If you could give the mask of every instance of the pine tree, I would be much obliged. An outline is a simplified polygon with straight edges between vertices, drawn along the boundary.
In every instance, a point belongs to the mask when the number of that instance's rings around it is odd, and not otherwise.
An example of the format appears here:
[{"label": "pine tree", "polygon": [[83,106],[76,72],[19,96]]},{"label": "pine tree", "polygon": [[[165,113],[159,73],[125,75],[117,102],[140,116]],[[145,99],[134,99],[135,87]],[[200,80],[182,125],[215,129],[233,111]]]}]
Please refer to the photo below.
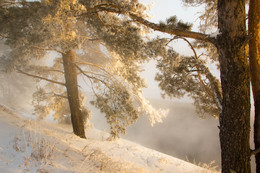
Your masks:
[{"label": "pine tree", "polygon": [[[249,58],[251,82],[253,93],[255,105],[255,115],[254,132],[255,150],[251,152],[253,153],[251,154],[256,154],[256,162],[257,168],[256,172],[259,172],[260,159],[259,154],[257,154],[259,150],[259,127],[258,123],[259,111],[259,97],[258,99],[259,91],[259,64],[257,63],[259,48],[259,25],[258,27],[259,19],[259,4],[260,2],[258,1],[251,0],[249,5],[248,24],[248,33],[250,34],[249,47]],[[209,32],[209,31],[211,27],[216,28],[217,26],[217,18],[216,14],[217,6],[216,8],[217,0],[215,3],[209,2],[208,1],[206,6],[205,11],[200,17],[202,21],[202,26],[201,24],[200,30],[204,32]],[[214,50],[210,49],[208,45],[199,44],[202,48],[207,48],[209,53],[212,53],[208,56],[211,57],[219,57],[213,54]],[[201,4],[206,2],[193,1],[189,1],[185,0],[186,3],[191,3],[191,5],[196,5]],[[249,3],[248,0],[247,3]]]},{"label": "pine tree", "polygon": [[[251,155],[249,143],[250,121],[250,101],[249,66],[247,58],[246,46],[248,41],[246,26],[245,0],[229,0],[231,1],[218,0],[216,4],[217,8],[217,12],[218,22],[217,26],[219,30],[219,34],[214,37],[204,33],[195,32],[189,31],[187,27],[183,28],[179,28],[178,22],[173,22],[174,24],[167,25],[167,22],[157,24],[150,22],[134,13],[127,11],[127,13],[118,6],[109,4],[101,7],[96,6],[96,9],[127,15],[134,21],[154,30],[174,35],[178,37],[191,38],[206,42],[215,46],[218,56],[220,70],[221,86],[221,90],[219,90],[218,82],[208,74],[204,72],[208,70],[202,66],[199,68],[193,68],[193,66],[198,66],[199,62],[196,60],[196,56],[189,58],[189,62],[196,61],[191,64],[190,70],[183,67],[178,68],[178,61],[177,65],[173,64],[172,67],[176,70],[185,70],[179,78],[184,77],[197,84],[205,83],[204,81],[207,81],[209,85],[206,87],[213,91],[214,96],[203,97],[211,102],[215,103],[215,113],[219,108],[220,132],[221,156],[222,160],[222,172],[251,172],[250,167],[250,157]],[[194,69],[196,71],[203,71],[205,77],[200,79],[203,81],[196,81],[193,73],[190,77],[187,72]],[[176,55],[172,50],[168,51],[169,56]],[[169,63],[167,60],[162,60],[160,64]],[[158,50],[159,52],[162,45],[159,43]],[[188,89],[186,88],[176,95],[182,95],[182,91]],[[210,3],[210,1],[198,1],[201,2]],[[168,89],[168,85],[161,85]],[[199,79],[201,75],[197,75],[197,79]],[[166,70],[171,65],[167,65]],[[174,77],[174,73],[169,75]],[[202,100],[200,103],[207,102]],[[205,106],[207,112],[208,106]],[[156,57],[156,49],[154,54]],[[214,82],[210,84],[210,80]],[[162,64],[158,67],[161,68]],[[215,1],[211,1],[213,4]]]},{"label": "pine tree", "polygon": [[[160,120],[166,113],[161,111],[155,111],[141,95],[141,88],[145,86],[144,80],[139,76],[141,63],[147,60],[148,56],[145,53],[145,42],[143,36],[147,30],[138,26],[131,21],[118,15],[94,10],[94,6],[102,6],[103,2],[93,1],[85,1],[82,3],[76,0],[46,0],[39,2],[29,2],[23,1],[19,5],[9,7],[7,11],[4,11],[1,20],[1,25],[5,24],[1,31],[4,36],[5,42],[11,49],[12,51],[2,59],[6,71],[18,70],[20,73],[42,80],[49,82],[48,87],[39,87],[39,89],[34,95],[34,102],[36,103],[35,112],[44,118],[51,110],[57,111],[54,115],[59,117],[67,111],[60,111],[66,103],[59,99],[67,99],[69,104],[71,115],[71,120],[74,133],[83,138],[85,137],[82,111],[87,114],[85,117],[89,117],[87,109],[83,108],[79,94],[77,76],[81,74],[89,81],[88,83],[94,94],[96,99],[91,102],[102,112],[106,114],[107,121],[111,128],[111,135],[113,138],[118,137],[120,133],[125,133],[126,127],[136,121],[141,114],[148,114],[152,123]],[[126,9],[133,10],[141,16],[145,16],[144,10],[145,6],[141,5],[137,8],[134,1],[130,3],[127,1],[113,1]],[[34,66],[38,59],[46,58],[48,53],[54,52],[60,54],[51,61],[49,65],[45,66]],[[101,62],[104,57],[106,53],[105,62]],[[47,83],[40,83],[39,86],[43,86]],[[98,53],[97,54],[93,53],[95,49]],[[66,87],[66,90],[59,87]],[[91,50],[93,47],[98,48]],[[92,42],[94,46],[91,48]]]}]

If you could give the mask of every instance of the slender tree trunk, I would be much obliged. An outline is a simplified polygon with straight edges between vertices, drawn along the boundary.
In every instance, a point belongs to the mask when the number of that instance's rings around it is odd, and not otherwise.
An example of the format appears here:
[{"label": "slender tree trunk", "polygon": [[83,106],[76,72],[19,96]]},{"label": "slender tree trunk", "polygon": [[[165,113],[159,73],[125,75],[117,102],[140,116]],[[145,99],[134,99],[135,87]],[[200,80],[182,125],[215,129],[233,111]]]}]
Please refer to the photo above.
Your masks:
[{"label": "slender tree trunk", "polygon": [[234,171],[238,173],[250,173],[250,147],[249,143],[250,131],[250,85],[248,59],[247,61],[245,39],[246,35],[245,12],[245,0],[218,0],[218,25],[221,34],[218,37],[218,41],[217,45],[219,56],[222,88],[223,96],[222,111],[220,115],[220,140],[221,148],[222,170],[223,173],[230,173]]},{"label": "slender tree trunk", "polygon": [[[255,112],[254,133],[254,137],[255,149],[259,149],[260,147],[260,1],[258,0],[250,0],[249,9],[249,26],[248,24],[249,33],[252,37],[249,42],[249,53],[250,67],[251,81],[253,92],[255,108]],[[260,153],[259,153],[255,155],[256,165],[256,172],[260,172]]]},{"label": "slender tree trunk", "polygon": [[71,118],[73,129],[74,134],[82,138],[86,138],[85,135],[83,119],[81,110],[80,109],[80,105],[78,91],[77,72],[77,70],[75,66],[72,64],[75,62],[76,56],[74,51],[70,50],[71,51],[68,51],[62,56],[63,60],[63,64],[65,73],[65,77],[67,92],[68,99],[71,113]]}]

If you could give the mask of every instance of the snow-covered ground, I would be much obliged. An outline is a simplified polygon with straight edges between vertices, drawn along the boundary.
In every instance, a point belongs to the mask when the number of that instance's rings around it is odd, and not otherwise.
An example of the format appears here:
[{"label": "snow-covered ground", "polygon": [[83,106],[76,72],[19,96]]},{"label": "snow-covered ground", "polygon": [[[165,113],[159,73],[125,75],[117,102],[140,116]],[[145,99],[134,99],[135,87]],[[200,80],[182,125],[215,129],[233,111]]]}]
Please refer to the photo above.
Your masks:
[{"label": "snow-covered ground", "polygon": [[151,172],[155,173],[159,172],[166,173],[207,173],[214,172],[187,162],[144,147],[129,141],[121,139],[114,141],[107,141],[108,135],[107,133],[94,129],[89,129],[86,133],[87,139],[82,139],[73,135],[71,126],[58,124],[30,119],[25,117],[1,104],[0,105],[0,172],[9,173],[32,172],[47,173],[51,172],[60,173],[66,173],[73,172],[78,173],[82,172],[87,173],[105,172],[110,173],[122,173],[126,172],[133,173]]}]

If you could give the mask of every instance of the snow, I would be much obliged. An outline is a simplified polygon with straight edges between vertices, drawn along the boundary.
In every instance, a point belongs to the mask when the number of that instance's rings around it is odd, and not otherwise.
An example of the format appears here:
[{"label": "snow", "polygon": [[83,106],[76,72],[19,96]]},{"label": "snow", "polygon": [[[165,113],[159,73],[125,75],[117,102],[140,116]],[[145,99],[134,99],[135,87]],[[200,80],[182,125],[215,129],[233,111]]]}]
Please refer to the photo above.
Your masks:
[{"label": "snow", "polygon": [[214,38],[218,38],[216,37],[221,34],[218,28],[216,31],[216,32],[210,34],[210,37]]},{"label": "snow", "polygon": [[73,135],[71,126],[62,124],[55,124],[50,122],[40,121],[30,118],[29,120],[30,115],[22,116],[15,111],[0,104],[0,172],[11,173],[33,172],[48,173],[46,172],[65,173],[79,173],[83,172],[92,173],[104,172],[111,173],[122,173],[126,172],[136,173],[155,173],[159,172],[166,173],[208,173],[213,172],[190,163],[150,149],[126,140],[120,139],[116,141],[110,141],[106,140],[109,135],[105,132],[92,128],[86,132],[87,139],[82,139]]}]

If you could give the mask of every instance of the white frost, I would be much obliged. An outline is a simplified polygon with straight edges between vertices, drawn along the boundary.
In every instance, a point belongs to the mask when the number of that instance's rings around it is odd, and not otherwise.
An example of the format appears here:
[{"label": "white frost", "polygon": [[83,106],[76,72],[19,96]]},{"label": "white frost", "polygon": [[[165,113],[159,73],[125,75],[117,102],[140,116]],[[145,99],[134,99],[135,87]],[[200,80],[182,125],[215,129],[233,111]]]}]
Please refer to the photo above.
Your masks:
[{"label": "white frost", "polygon": [[169,109],[160,109],[156,110],[150,103],[147,99],[146,99],[140,94],[139,93],[139,97],[141,101],[141,105],[138,110],[139,112],[143,113],[148,116],[148,118],[152,127],[154,124],[159,122],[160,124],[163,120],[163,118],[166,118],[169,112]]},{"label": "white frost", "polygon": [[217,31],[213,33],[212,32],[209,36],[213,38],[218,38],[216,37],[222,33],[220,32],[218,28]]}]

